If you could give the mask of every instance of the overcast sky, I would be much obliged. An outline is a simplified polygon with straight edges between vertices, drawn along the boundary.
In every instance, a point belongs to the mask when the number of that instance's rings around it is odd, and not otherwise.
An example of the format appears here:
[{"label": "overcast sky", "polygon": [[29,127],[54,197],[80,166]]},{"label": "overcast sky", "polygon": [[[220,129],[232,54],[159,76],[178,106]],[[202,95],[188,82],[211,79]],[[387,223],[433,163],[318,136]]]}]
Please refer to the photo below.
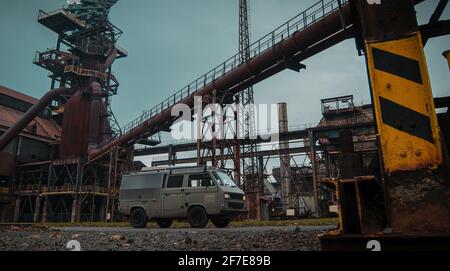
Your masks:
[{"label": "overcast sky", "polygon": [[[196,78],[222,62],[237,52],[238,44],[238,0],[121,0],[113,8],[110,15],[111,22],[125,31],[118,44],[129,52],[129,56],[114,63],[113,70],[121,84],[118,95],[113,99],[113,109],[121,125],[125,124],[136,117],[145,109],[149,109]],[[254,86],[256,103],[269,103],[288,102],[289,122],[294,124],[319,122],[321,116],[320,109],[320,99],[342,95],[353,94],[357,101],[368,101],[370,98],[364,58],[357,55],[353,40],[348,40],[304,62],[308,68],[299,73],[287,70]],[[48,11],[60,8],[66,2],[61,0],[0,0],[0,84],[36,97],[42,96],[51,84],[46,71],[32,64],[35,51],[42,51],[55,46],[56,34],[37,23],[36,19],[39,8]],[[254,41],[261,37],[317,1],[318,0],[250,0],[251,36]],[[436,96],[450,95],[450,79],[448,67],[441,53],[450,47],[450,37],[431,39],[425,48],[434,94]],[[419,23],[426,23],[437,2],[428,0],[417,7]],[[444,12],[444,19],[450,19],[450,6]]]}]

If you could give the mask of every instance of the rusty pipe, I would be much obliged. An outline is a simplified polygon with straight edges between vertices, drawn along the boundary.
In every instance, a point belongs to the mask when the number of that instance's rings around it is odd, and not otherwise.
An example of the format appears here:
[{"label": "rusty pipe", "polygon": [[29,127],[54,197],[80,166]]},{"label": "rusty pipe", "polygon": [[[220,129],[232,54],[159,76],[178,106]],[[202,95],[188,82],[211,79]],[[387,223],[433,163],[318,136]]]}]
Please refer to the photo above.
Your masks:
[{"label": "rusty pipe", "polygon": [[[247,80],[262,72],[287,58],[293,57],[294,55],[311,47],[323,40],[342,30],[342,23],[345,22],[346,26],[350,26],[352,22],[350,7],[346,4],[342,9],[331,13],[325,17],[311,25],[305,29],[294,34],[289,38],[277,44],[265,52],[251,59],[223,76],[208,84],[180,102],[191,107],[194,105],[194,96],[204,96],[213,93],[214,90],[227,90],[232,88],[238,84]],[[112,148],[118,145],[125,144],[139,137],[146,132],[151,131],[157,132],[157,128],[168,122],[172,119],[171,113],[172,107],[169,107],[158,115],[144,122],[139,126],[126,133],[104,146],[98,149],[89,151],[89,159],[92,160],[102,155]]]},{"label": "rusty pipe", "polygon": [[88,144],[88,150],[96,149],[99,139],[99,127],[100,123],[101,103],[102,103],[101,99],[102,91],[101,86],[98,82],[94,82],[89,86],[89,91],[91,96],[90,109],[89,123]]},{"label": "rusty pipe", "polygon": [[45,109],[50,102],[55,98],[62,95],[70,95],[74,93],[76,89],[68,88],[56,88],[58,89],[53,89],[47,92],[39,101],[39,102],[32,106],[22,117],[19,121],[7,130],[5,134],[0,137],[0,151],[2,151],[26,126]]}]

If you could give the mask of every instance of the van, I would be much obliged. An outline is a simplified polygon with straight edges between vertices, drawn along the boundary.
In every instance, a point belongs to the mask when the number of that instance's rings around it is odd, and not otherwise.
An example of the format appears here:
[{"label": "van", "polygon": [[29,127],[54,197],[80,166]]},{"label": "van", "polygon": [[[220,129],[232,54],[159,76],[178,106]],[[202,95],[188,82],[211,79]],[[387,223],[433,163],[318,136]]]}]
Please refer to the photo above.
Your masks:
[{"label": "van", "polygon": [[136,228],[144,228],[149,220],[155,220],[161,228],[167,228],[171,226],[174,219],[187,219],[192,228],[204,228],[210,219],[216,227],[227,227],[231,218],[247,211],[245,204],[246,197],[244,193],[233,181],[226,172],[210,167],[202,167],[186,167],[152,168],[133,173],[125,174],[122,179],[119,197],[119,211],[129,218],[130,224]]}]

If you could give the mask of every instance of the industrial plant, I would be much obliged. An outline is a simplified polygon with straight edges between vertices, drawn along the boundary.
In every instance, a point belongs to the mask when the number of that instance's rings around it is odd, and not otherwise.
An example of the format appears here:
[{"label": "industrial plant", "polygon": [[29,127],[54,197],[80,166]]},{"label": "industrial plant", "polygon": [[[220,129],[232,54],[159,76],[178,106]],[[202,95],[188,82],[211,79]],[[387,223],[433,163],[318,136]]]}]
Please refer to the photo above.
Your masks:
[{"label": "industrial plant", "polygon": [[[412,237],[416,248],[449,249],[450,239],[450,96],[434,97],[424,49],[429,39],[450,35],[450,20],[443,18],[448,7],[448,0],[431,1],[435,4],[427,24],[419,25],[415,8],[428,0],[367,1],[359,0],[321,0],[307,8],[299,1],[299,14],[258,40],[251,37],[251,6],[248,0],[235,0],[239,16],[237,53],[162,101],[149,104],[149,108],[126,125],[120,125],[112,106],[115,96],[121,92],[120,73],[114,73],[114,63],[127,61],[129,52],[119,44],[127,35],[110,18],[110,11],[116,7],[118,0],[67,1],[61,9],[36,11],[36,23],[58,37],[47,42],[50,49],[38,48],[32,63],[48,73],[49,89],[36,98],[0,83],[0,223],[1,227],[24,227],[36,225],[80,225],[100,222],[104,227],[133,220],[134,211],[121,213],[122,176],[150,171],[163,173],[163,178],[189,167],[204,167],[225,172],[244,194],[245,212],[232,218],[233,228],[246,223],[281,222],[328,219],[334,223],[315,237],[321,250],[365,250],[367,241],[376,236],[383,249],[408,247]],[[365,59],[371,100],[362,102],[350,91],[347,95],[326,97],[309,102],[321,110],[321,117],[313,124],[293,125],[295,117],[288,114],[289,108],[298,106],[292,101],[276,102],[271,112],[275,119],[270,130],[262,131],[258,127],[257,84],[286,70],[301,75],[307,67],[305,61],[348,39],[354,40],[356,54]],[[177,125],[182,125],[181,120],[194,123],[189,129],[197,136],[186,139],[172,139],[171,134]],[[191,225],[190,210],[204,205],[186,200],[180,203]],[[155,199],[145,201],[138,195],[144,210],[151,209]],[[440,59],[450,67],[450,54],[447,50]],[[204,109],[216,104],[224,114]],[[224,217],[207,215],[214,222]],[[233,207],[231,203],[226,203],[228,213]],[[151,163],[146,163],[144,157],[151,157]],[[224,112],[233,107],[231,115]]]}]

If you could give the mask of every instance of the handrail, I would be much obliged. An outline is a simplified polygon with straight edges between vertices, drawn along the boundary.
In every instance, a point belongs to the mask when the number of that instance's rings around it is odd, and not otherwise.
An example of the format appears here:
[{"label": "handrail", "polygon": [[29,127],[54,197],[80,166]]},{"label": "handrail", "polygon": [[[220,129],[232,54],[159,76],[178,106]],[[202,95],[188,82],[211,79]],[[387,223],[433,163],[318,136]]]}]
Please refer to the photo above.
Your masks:
[{"label": "handrail", "polygon": [[[337,128],[348,127],[354,125],[369,125],[374,124],[374,121],[370,119],[358,118],[353,118],[337,121],[331,120],[323,120],[319,123],[315,123],[295,124],[288,126],[290,132],[306,131],[311,129],[315,130]],[[171,145],[175,146],[183,144],[192,144],[196,143],[196,140],[188,139],[182,140],[175,140],[167,141],[163,142],[159,145],[156,148],[169,147],[167,146]],[[139,145],[135,146],[135,150],[144,151],[150,149],[156,149],[154,147],[150,147]],[[263,130],[258,130],[257,133],[258,137],[265,134],[259,132],[267,132]],[[278,132],[277,130],[273,132]]]},{"label": "handrail", "polygon": [[85,69],[77,67],[73,65],[69,65],[64,68],[64,73],[67,73],[72,72],[79,75],[84,76],[88,76],[97,77],[97,78],[102,80],[105,81],[107,80],[107,75],[98,71],[94,70]]},{"label": "handrail", "polygon": [[16,186],[15,191],[16,192],[22,193],[27,192],[40,192],[42,186],[37,184],[33,184],[35,185],[20,185]]},{"label": "handrail", "polygon": [[86,24],[82,21],[77,18],[68,12],[63,9],[59,9],[47,12],[46,12],[42,10],[39,10],[38,15],[38,21],[51,16],[55,15],[59,13],[63,14],[70,19],[84,28],[86,27]]},{"label": "handrail", "polygon": [[[67,185],[63,186],[43,187],[43,193],[53,193],[72,192],[76,192],[76,186],[72,185]],[[107,188],[98,186],[90,185],[86,185],[88,186],[80,186],[79,192],[82,193],[107,193]]]},{"label": "handrail", "polygon": [[[332,0],[328,2],[321,0],[277,28],[268,34],[253,43],[245,50],[249,49],[252,58],[265,52],[277,44],[287,39],[297,32],[302,30],[343,6],[347,4],[349,0]],[[240,57],[241,53],[239,52],[221,64],[211,70],[160,103],[149,110],[145,111],[142,115],[124,126],[123,129],[124,133],[128,132],[139,126],[145,121],[150,119],[184,99],[218,78],[225,75],[243,63]]]}]

